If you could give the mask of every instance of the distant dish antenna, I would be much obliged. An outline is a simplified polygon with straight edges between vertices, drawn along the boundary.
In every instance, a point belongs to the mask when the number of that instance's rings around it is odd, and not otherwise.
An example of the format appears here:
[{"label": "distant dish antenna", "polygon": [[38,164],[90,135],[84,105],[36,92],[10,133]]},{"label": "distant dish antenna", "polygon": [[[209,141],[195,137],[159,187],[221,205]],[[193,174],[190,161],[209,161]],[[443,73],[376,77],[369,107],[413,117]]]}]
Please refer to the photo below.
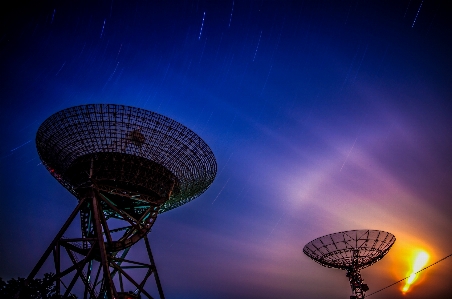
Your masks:
[{"label": "distant dish antenna", "polygon": [[[57,112],[44,121],[39,128],[36,137],[37,150],[43,164],[55,179],[71,192],[78,200],[78,204],[26,280],[32,280],[52,253],[56,273],[51,283],[56,283],[57,295],[64,289],[63,298],[68,297],[77,283],[84,288],[83,298],[139,298],[143,295],[152,298],[144,287],[148,278],[154,274],[160,298],[165,298],[157,272],[147,235],[159,214],[180,206],[199,196],[210,186],[216,176],[217,166],[214,154],[206,143],[192,131],[178,122],[157,113],[129,106],[94,104],[73,107]],[[140,240],[144,240],[149,261],[141,262],[125,259],[129,249]],[[81,234],[73,237],[62,237],[79,213]],[[129,275],[130,269],[139,269],[141,274]],[[135,289],[131,293],[124,290],[126,283]]]},{"label": "distant dish antenna", "polygon": [[349,280],[353,295],[349,299],[365,298],[365,292],[369,290],[367,284],[364,284],[360,274],[360,270],[373,264],[383,258],[388,252],[396,240],[395,236],[387,232],[375,230],[353,230],[351,231],[345,231],[323,236],[312,241],[305,245],[303,252],[313,260],[325,267],[342,269],[347,271],[346,275]]}]

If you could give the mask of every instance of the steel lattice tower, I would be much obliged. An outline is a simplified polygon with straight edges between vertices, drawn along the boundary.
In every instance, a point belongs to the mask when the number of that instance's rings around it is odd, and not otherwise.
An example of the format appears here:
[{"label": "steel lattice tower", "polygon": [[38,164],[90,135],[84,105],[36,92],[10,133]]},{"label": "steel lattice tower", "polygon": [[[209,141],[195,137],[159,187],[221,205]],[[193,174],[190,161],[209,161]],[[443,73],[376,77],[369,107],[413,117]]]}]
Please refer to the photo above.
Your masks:
[{"label": "steel lattice tower", "polygon": [[349,298],[353,299],[365,297],[365,293],[370,288],[364,283],[359,271],[375,263],[384,257],[389,251],[396,239],[391,233],[377,230],[353,230],[351,231],[345,231],[323,236],[312,241],[305,245],[303,252],[313,260],[325,267],[342,269],[347,271],[346,275],[349,280],[353,295]]},{"label": "steel lattice tower", "polygon": [[[217,169],[215,157],[208,145],[195,133],[178,122],[157,113],[133,107],[109,104],[92,104],[73,107],[57,112],[44,121],[38,130],[36,138],[37,150],[43,164],[53,177],[78,199],[78,204],[27,278],[32,280],[52,253],[56,272],[52,283],[56,283],[57,292],[65,297],[69,296],[75,284],[80,282],[84,289],[83,298],[121,298],[125,296],[124,281],[136,288],[129,296],[138,298],[142,295],[152,298],[144,286],[149,277],[154,274],[160,298],[164,296],[147,235],[159,214],[185,204],[203,193],[213,182]],[[140,240],[144,242],[149,260],[145,262],[134,261],[125,258],[131,247]],[[73,237],[63,236],[78,214],[80,215],[81,235]],[[138,280],[129,274],[134,269],[145,269],[145,274]]]}]

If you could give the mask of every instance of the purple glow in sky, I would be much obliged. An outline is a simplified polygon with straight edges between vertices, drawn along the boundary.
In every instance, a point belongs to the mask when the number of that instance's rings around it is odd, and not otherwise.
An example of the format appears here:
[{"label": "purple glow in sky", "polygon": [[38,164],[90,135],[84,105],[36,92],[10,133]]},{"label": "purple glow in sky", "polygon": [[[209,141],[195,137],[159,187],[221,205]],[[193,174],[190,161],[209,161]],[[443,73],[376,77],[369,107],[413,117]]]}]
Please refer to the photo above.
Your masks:
[{"label": "purple glow in sky", "polygon": [[[26,277],[75,206],[77,200],[53,178],[40,163],[34,140],[39,125],[52,114],[67,107],[91,103],[110,103],[134,106],[157,112],[180,122],[198,134],[211,148],[217,158],[218,174],[210,188],[194,201],[159,216],[149,235],[166,298],[347,298],[351,291],[344,271],[321,267],[302,253],[303,245],[318,237],[345,230],[368,229],[388,231],[396,236],[397,241],[385,258],[361,272],[372,293],[409,275],[416,251],[428,251],[432,263],[452,253],[452,46],[450,42],[451,10],[444,1],[187,1],[63,1],[15,2],[13,7],[2,4],[0,38],[0,129],[1,208],[0,213],[0,278]],[[451,294],[452,262],[450,258],[424,271],[407,294],[402,295],[403,282],[371,297],[376,298],[445,298]],[[155,295],[155,285],[149,283],[149,291]],[[139,256],[144,253],[138,249],[132,255]]]}]

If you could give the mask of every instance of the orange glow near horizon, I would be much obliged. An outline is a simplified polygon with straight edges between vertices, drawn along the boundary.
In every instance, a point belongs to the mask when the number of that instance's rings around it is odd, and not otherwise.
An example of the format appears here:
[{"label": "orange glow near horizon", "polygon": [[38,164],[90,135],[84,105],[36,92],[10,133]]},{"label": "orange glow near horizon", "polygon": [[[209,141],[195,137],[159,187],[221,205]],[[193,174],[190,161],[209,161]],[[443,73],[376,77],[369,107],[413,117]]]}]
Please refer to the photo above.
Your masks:
[{"label": "orange glow near horizon", "polygon": [[419,275],[420,274],[414,274],[417,272],[421,270],[426,264],[429,258],[429,254],[424,251],[420,251],[417,255],[415,259],[411,273],[409,277],[406,282],[405,286],[403,287],[402,292],[405,294],[409,289],[411,285],[415,282]]}]

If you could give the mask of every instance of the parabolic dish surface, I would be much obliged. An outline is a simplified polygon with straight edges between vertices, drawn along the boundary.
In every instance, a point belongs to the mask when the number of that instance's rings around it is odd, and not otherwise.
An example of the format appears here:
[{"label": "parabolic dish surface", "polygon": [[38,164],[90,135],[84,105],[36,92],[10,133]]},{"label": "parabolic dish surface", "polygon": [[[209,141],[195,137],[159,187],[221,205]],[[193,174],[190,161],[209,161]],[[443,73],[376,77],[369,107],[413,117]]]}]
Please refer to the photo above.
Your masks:
[{"label": "parabolic dish surface", "polygon": [[209,146],[194,132],[180,123],[160,114],[142,109],[128,106],[109,104],[89,104],[64,109],[54,114],[44,121],[37,131],[36,141],[38,153],[44,165],[57,180],[71,192],[73,187],[66,177],[66,172],[77,158],[88,155],[103,153],[116,153],[134,156],[148,160],[163,166],[176,177],[177,181],[168,201],[160,209],[160,213],[170,210],[190,201],[204,192],[214,180],[217,169],[215,157]]}]

